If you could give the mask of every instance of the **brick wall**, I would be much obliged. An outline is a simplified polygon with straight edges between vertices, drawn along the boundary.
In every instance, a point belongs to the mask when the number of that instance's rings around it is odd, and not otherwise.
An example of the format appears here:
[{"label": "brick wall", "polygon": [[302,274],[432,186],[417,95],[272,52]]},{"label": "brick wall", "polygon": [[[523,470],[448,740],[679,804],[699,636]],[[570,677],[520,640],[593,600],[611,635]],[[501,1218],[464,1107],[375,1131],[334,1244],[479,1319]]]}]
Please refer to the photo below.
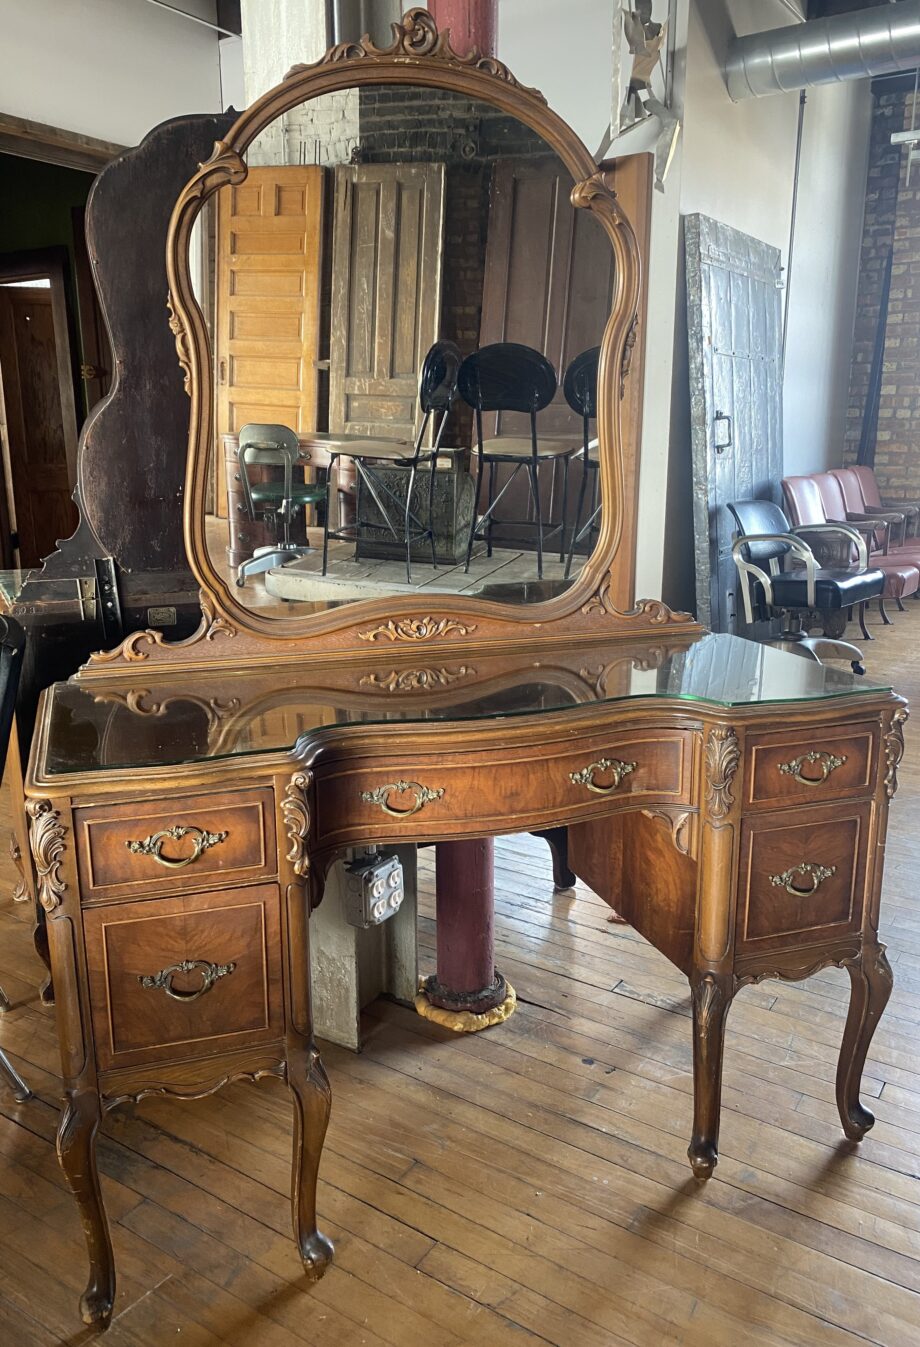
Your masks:
[{"label": "brick wall", "polygon": [[865,214],[848,404],[845,461],[855,462],[859,445],[874,350],[877,337],[880,301],[887,256],[893,248],[891,282],[875,451],[875,469],[885,499],[915,499],[920,492],[920,166],[914,165],[910,187],[905,184],[907,149],[890,145],[891,134],[910,125],[913,95],[902,92],[875,94]]}]

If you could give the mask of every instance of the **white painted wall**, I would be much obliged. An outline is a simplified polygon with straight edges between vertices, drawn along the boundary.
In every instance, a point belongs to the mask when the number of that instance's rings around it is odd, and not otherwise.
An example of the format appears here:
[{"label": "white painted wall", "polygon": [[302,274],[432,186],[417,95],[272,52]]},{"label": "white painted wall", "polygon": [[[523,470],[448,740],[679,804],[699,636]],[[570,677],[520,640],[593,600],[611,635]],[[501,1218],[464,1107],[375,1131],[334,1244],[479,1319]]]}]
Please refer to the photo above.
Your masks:
[{"label": "white painted wall", "polygon": [[[664,194],[653,201],[646,387],[640,469],[637,592],[684,606],[693,603],[690,479],[689,404],[679,215],[702,212],[778,247],[787,267],[798,110],[798,93],[732,104],[721,72],[731,35],[795,22],[779,0],[709,0],[677,0],[679,46],[674,93],[684,121],[683,141]],[[808,97],[799,192],[799,222],[793,275],[784,413],[786,471],[816,470],[841,461],[869,129],[869,84],[857,83],[811,90]]]},{"label": "white painted wall", "polygon": [[610,123],[612,76],[612,22],[613,0],[575,0],[565,5],[556,0],[498,0],[497,53],[521,82],[540,89],[553,109],[572,126],[593,154],[597,150]]},{"label": "white painted wall", "polygon": [[[218,34],[144,0],[0,0],[0,112],[126,145],[136,144],[157,123],[182,113],[220,110]],[[189,11],[214,22],[214,0],[170,0]]]}]

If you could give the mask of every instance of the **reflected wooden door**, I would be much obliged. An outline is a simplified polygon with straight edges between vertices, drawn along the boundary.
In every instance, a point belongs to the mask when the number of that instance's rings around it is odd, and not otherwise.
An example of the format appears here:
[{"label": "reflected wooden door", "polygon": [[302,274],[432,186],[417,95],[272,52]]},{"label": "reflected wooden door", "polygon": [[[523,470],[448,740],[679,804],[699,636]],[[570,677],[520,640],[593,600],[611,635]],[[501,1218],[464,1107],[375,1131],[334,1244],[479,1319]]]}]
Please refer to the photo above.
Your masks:
[{"label": "reflected wooden door", "polygon": [[79,518],[71,497],[74,485],[68,461],[51,290],[34,287],[0,286],[0,374],[2,378],[5,428],[4,468],[13,503],[21,566],[34,566],[53,551],[58,540],[70,537]]},{"label": "reflected wooden door", "polygon": [[[321,275],[323,169],[316,166],[251,167],[245,183],[218,193],[215,328],[217,446],[223,433],[235,434],[249,422],[281,423],[300,433],[316,429]],[[226,516],[226,484],[221,471],[216,482],[218,514]],[[219,452],[214,462],[223,463]]]},{"label": "reflected wooden door", "polygon": [[438,338],[440,325],[445,178],[442,164],[377,164],[336,168],[333,246],[331,361],[329,426],[331,430],[413,439],[419,422],[417,396],[420,368],[429,347]]}]

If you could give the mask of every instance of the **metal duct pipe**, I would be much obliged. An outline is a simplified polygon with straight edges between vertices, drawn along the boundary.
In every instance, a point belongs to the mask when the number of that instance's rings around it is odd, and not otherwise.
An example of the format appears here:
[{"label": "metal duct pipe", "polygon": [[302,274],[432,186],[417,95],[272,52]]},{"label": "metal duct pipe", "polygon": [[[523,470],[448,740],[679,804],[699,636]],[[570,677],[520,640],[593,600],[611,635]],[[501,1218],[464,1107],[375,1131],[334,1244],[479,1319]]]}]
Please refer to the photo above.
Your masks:
[{"label": "metal duct pipe", "polygon": [[727,88],[733,101],[791,91],[816,85],[910,70],[920,66],[920,0],[903,0],[897,3],[736,38],[725,66]]}]

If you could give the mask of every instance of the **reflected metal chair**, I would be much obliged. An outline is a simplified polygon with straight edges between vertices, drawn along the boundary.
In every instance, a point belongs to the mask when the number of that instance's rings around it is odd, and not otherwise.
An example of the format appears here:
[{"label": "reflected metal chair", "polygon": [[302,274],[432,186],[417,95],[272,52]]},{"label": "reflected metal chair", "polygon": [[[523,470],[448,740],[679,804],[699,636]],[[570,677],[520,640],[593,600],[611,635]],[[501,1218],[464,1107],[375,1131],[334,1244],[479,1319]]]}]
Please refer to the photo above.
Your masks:
[{"label": "reflected metal chair", "polygon": [[[881,594],[886,579],[881,571],[867,566],[867,546],[858,532],[848,524],[826,524],[821,531],[841,535],[846,549],[856,548],[857,566],[821,567],[804,537],[818,530],[809,526],[793,530],[782,510],[771,501],[751,500],[727,505],[738,527],[731,550],[741,583],[743,607],[748,626],[776,615],[791,621],[775,640],[766,642],[806,653],[820,662],[822,655],[848,659],[855,673],[865,673],[860,648],[835,636],[812,637],[803,630],[802,619],[810,609],[828,615],[827,624],[835,629],[834,617],[842,617],[845,630],[847,609],[857,607],[865,636],[864,613],[866,603]],[[794,558],[802,564],[798,570],[784,570],[787,559]]]},{"label": "reflected metal chair", "polygon": [[[590,439],[590,421],[597,418],[597,392],[600,345],[584,351],[572,359],[566,371],[563,382],[563,393],[570,407],[582,418],[583,440],[581,449],[575,457],[582,463],[582,477],[564,576],[569,577],[577,544],[587,537],[590,545],[591,532],[596,532],[601,509],[597,499],[599,478],[599,455],[597,439]],[[592,478],[591,501],[591,513],[583,528],[581,522],[589,476]]]},{"label": "reflected metal chair", "polygon": [[[238,568],[236,584],[243,587],[247,576],[264,572],[313,551],[309,544],[296,544],[291,541],[291,526],[295,512],[308,506],[326,503],[327,484],[293,480],[295,467],[302,467],[303,460],[297,435],[291,428],[278,424],[251,423],[240,429],[238,450],[239,472],[246,512],[254,522],[261,518],[275,523],[276,543],[259,547]],[[252,480],[250,467],[275,468],[283,468],[282,480]]]},{"label": "reflected metal chair", "polygon": [[[0,777],[5,766],[14,713],[25,639],[22,627],[10,617],[0,615]],[[31,1091],[1,1048],[0,1051],[0,1076],[11,1088],[15,1099],[21,1103],[31,1098]],[[0,1013],[10,1010],[10,1003],[0,987]]]},{"label": "reflected metal chair", "polygon": [[[404,543],[407,583],[411,584],[411,550],[414,543],[430,541],[432,568],[437,569],[434,517],[435,482],[439,454],[445,452],[441,440],[450,410],[456,396],[461,357],[459,349],[453,341],[439,340],[430,347],[422,364],[418,397],[423,417],[412,446],[400,441],[350,438],[338,452],[330,449],[333,466],[339,458],[346,457],[353,461],[358,476],[379,511],[382,522],[361,520],[330,530],[328,509],[323,540],[322,574],[327,575],[329,539],[348,541],[357,539],[360,530],[371,528],[386,529]],[[429,467],[426,526],[412,511],[412,502],[419,468]],[[382,472],[373,470],[369,463],[409,472],[404,502],[388,485]],[[423,447],[433,421],[435,428],[431,447]],[[398,511],[401,521],[398,528],[394,511]]]},{"label": "reflected metal chair", "polygon": [[[465,569],[468,573],[477,536],[487,542],[487,556],[491,556],[494,523],[536,525],[538,578],[543,578],[543,547],[545,539],[558,532],[561,538],[559,560],[565,560],[565,517],[567,508],[568,462],[576,447],[567,441],[538,441],[537,414],[551,403],[557,390],[557,377],[551,364],[540,352],[523,344],[504,342],[487,345],[466,358],[460,368],[458,385],[461,396],[474,409],[478,458],[473,514],[468,540]],[[541,460],[555,464],[563,461],[563,495],[561,520],[544,529],[539,478]],[[535,520],[496,520],[494,511],[522,469],[527,473]],[[528,437],[498,437],[483,441],[482,415],[489,412],[517,412],[529,415],[530,433]],[[476,520],[485,465],[490,465],[487,510]],[[495,491],[496,467],[501,464],[512,465],[512,471],[496,496]]]}]

